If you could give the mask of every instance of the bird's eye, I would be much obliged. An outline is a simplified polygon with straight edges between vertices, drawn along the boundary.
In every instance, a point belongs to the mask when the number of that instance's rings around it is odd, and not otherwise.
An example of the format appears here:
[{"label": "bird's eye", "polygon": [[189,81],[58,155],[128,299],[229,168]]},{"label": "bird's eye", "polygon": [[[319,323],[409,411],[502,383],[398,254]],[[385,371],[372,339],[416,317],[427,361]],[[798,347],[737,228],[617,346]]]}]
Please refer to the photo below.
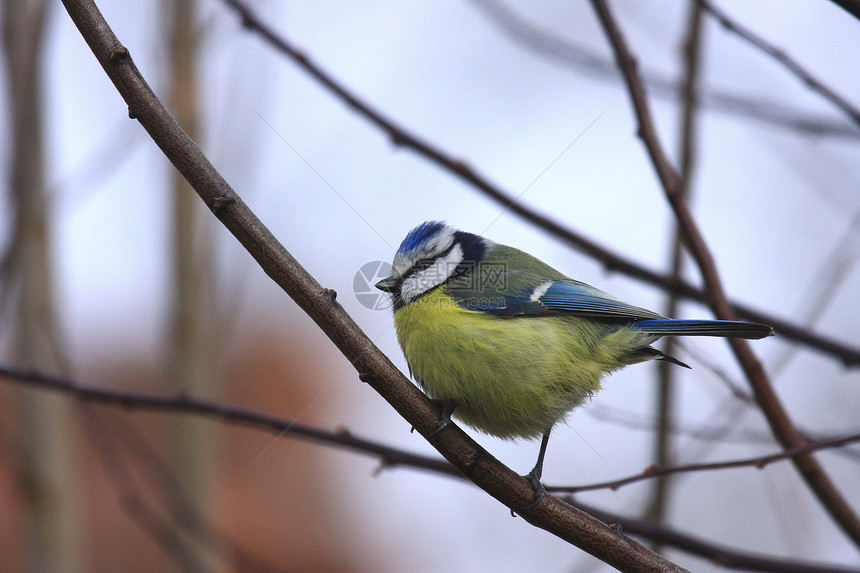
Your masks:
[{"label": "bird's eye", "polygon": [[420,259],[414,263],[411,269],[412,272],[415,272],[427,269],[435,263],[435,259]]}]

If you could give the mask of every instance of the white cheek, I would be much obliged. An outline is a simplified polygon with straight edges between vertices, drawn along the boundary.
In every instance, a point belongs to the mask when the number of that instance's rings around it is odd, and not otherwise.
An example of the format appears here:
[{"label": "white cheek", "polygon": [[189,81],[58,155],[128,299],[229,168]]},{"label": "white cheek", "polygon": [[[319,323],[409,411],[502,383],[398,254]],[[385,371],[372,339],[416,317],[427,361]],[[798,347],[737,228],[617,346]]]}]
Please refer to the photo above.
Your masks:
[{"label": "white cheek", "polygon": [[408,304],[430,290],[444,283],[454,272],[463,259],[463,254],[461,246],[456,244],[445,257],[439,258],[429,267],[410,276],[403,281],[400,294],[404,303]]},{"label": "white cheek", "polygon": [[440,279],[434,276],[427,276],[427,270],[413,274],[402,283],[400,293],[403,302],[407,304],[412,302],[426,292],[444,282],[444,278]]}]

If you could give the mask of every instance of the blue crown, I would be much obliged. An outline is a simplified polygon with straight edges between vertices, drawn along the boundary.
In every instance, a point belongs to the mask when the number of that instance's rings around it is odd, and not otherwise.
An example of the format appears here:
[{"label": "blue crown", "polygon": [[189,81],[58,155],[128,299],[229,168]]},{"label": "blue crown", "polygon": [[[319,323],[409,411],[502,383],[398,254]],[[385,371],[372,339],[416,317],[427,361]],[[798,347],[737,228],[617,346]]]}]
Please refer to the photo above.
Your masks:
[{"label": "blue crown", "polygon": [[413,251],[446,228],[447,226],[444,222],[434,221],[427,221],[416,227],[408,233],[402,242],[398,250],[399,253],[403,253]]}]

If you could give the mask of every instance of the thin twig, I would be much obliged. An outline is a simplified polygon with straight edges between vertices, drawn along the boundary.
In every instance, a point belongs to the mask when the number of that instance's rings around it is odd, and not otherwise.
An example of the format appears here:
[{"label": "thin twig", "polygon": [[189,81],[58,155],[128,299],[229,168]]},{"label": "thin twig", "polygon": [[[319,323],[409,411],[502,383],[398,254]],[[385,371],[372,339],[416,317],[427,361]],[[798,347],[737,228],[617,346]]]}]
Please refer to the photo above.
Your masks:
[{"label": "thin twig", "polygon": [[694,0],[710,14],[728,31],[733,33],[780,63],[812,90],[818,93],[847,115],[851,120],[860,126],[860,110],[816,77],[782,49],[777,47],[758,34],[738,23],[709,0]]},{"label": "thin twig", "polygon": [[[243,26],[257,34],[273,47],[293,61],[313,78],[357,113],[386,133],[395,144],[412,150],[448,172],[462,179],[511,212],[516,214],[559,239],[602,263],[607,270],[618,272],[703,304],[708,300],[704,290],[687,282],[645,267],[603,246],[518,200],[515,195],[500,188],[459,159],[430,144],[369,105],[318,65],[303,51],[295,47],[286,37],[258,18],[251,9],[239,0],[222,0],[239,14]],[[811,332],[808,327],[796,324],[737,302],[732,302],[732,307],[739,317],[773,326],[781,338],[794,341],[838,358],[847,367],[860,367],[860,350]]]},{"label": "thin twig", "polygon": [[[529,22],[503,3],[496,0],[472,0],[473,4],[499,29],[521,45],[545,58],[575,70],[577,74],[585,74],[602,79],[621,80],[617,69],[609,59],[585,46],[576,43]],[[715,112],[734,115],[759,121],[808,135],[840,137],[854,139],[860,137],[860,131],[853,123],[820,114],[812,114],[805,110],[784,105],[780,103],[722,91],[711,89],[701,93],[702,107]],[[674,101],[678,98],[679,86],[676,80],[651,70],[642,70],[643,81],[655,96]]]},{"label": "thin twig", "polygon": [[[719,319],[732,319],[736,317],[726,298],[714,260],[699,228],[680,192],[681,184],[680,178],[666,156],[659,141],[648,106],[643,86],[636,70],[636,62],[612,14],[604,0],[591,0],[595,10],[615,53],[618,65],[625,77],[639,127],[639,133],[685,238],[688,249],[699,267],[713,312]],[[789,449],[803,446],[804,442],[775,392],[762,366],[745,340],[727,339],[753,390],[757,401],[775,436],[784,448]],[[860,547],[860,520],[812,454],[791,458],[799,473],[825,509],[845,533]]]},{"label": "thin twig", "polygon": [[[720,443],[739,443],[749,445],[756,444],[773,445],[774,441],[772,432],[764,430],[759,431],[742,427],[728,427],[724,424],[714,425],[699,421],[695,424],[678,422],[669,430],[672,434],[698,441]],[[587,410],[588,415],[598,420],[624,427],[644,431],[654,431],[656,427],[653,417],[632,412],[617,408],[613,408],[592,404]],[[860,462],[860,449],[853,448],[842,448],[832,451],[833,455],[838,455],[854,462]],[[818,433],[804,432],[804,439],[808,442],[819,442],[835,432],[824,432]]]},{"label": "thin twig", "polygon": [[378,457],[385,467],[406,466],[419,468],[444,475],[460,475],[452,465],[443,460],[413,454],[356,436],[346,429],[330,431],[299,423],[293,420],[252,409],[185,394],[166,395],[100,388],[71,380],[30,371],[24,371],[0,364],[0,375],[9,380],[55,391],[70,393],[84,400],[109,404],[131,409],[190,413],[247,425],[272,432],[277,435],[290,435],[334,447]]},{"label": "thin twig", "polygon": [[693,472],[754,467],[758,469],[762,469],[773,463],[798,457],[816,451],[842,447],[853,443],[860,442],[860,433],[808,443],[800,447],[784,450],[771,454],[721,462],[698,463],[669,466],[650,466],[640,473],[623,478],[580,486],[547,486],[547,490],[563,493],[575,493],[603,489],[609,489],[616,490],[623,486],[660,476],[670,475]]}]

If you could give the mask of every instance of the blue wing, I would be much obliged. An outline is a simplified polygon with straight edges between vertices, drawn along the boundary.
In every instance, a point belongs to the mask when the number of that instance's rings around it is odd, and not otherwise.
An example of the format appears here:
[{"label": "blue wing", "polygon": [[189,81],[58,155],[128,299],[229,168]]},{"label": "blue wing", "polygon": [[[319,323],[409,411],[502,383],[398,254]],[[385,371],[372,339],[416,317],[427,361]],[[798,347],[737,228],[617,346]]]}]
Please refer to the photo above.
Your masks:
[{"label": "blue wing", "polygon": [[568,315],[587,317],[614,323],[625,323],[630,327],[660,336],[673,335],[714,336],[759,339],[773,334],[773,329],[767,325],[737,321],[707,320],[687,320],[669,319],[646,309],[627,304],[606,293],[579,281],[568,279],[543,282],[526,291],[513,294],[500,292],[495,296],[471,297],[465,298],[455,297],[460,305],[470,309],[501,316],[529,316]]},{"label": "blue wing", "polygon": [[587,284],[571,280],[552,282],[541,296],[537,298],[537,302],[544,306],[550,312],[559,312],[598,318],[634,320],[639,319],[661,319],[665,317],[649,310],[631,305]]},{"label": "blue wing", "polygon": [[557,314],[564,314],[613,320],[632,321],[639,319],[663,319],[663,316],[648,310],[628,304],[585,283],[569,279],[564,280],[528,281],[526,287],[489,292],[485,289],[478,293],[472,291],[468,293],[454,291],[450,292],[463,308],[505,316],[543,316]]},{"label": "blue wing", "polygon": [[506,276],[509,280],[501,288],[454,289],[449,292],[461,307],[500,316],[530,316],[567,315],[587,317],[607,322],[625,324],[629,327],[660,336],[671,335],[718,336],[757,339],[772,335],[774,330],[768,325],[736,321],[706,320],[682,320],[670,319],[649,310],[631,305],[585,283],[571,279],[547,280],[540,282],[524,273],[511,273]]}]

